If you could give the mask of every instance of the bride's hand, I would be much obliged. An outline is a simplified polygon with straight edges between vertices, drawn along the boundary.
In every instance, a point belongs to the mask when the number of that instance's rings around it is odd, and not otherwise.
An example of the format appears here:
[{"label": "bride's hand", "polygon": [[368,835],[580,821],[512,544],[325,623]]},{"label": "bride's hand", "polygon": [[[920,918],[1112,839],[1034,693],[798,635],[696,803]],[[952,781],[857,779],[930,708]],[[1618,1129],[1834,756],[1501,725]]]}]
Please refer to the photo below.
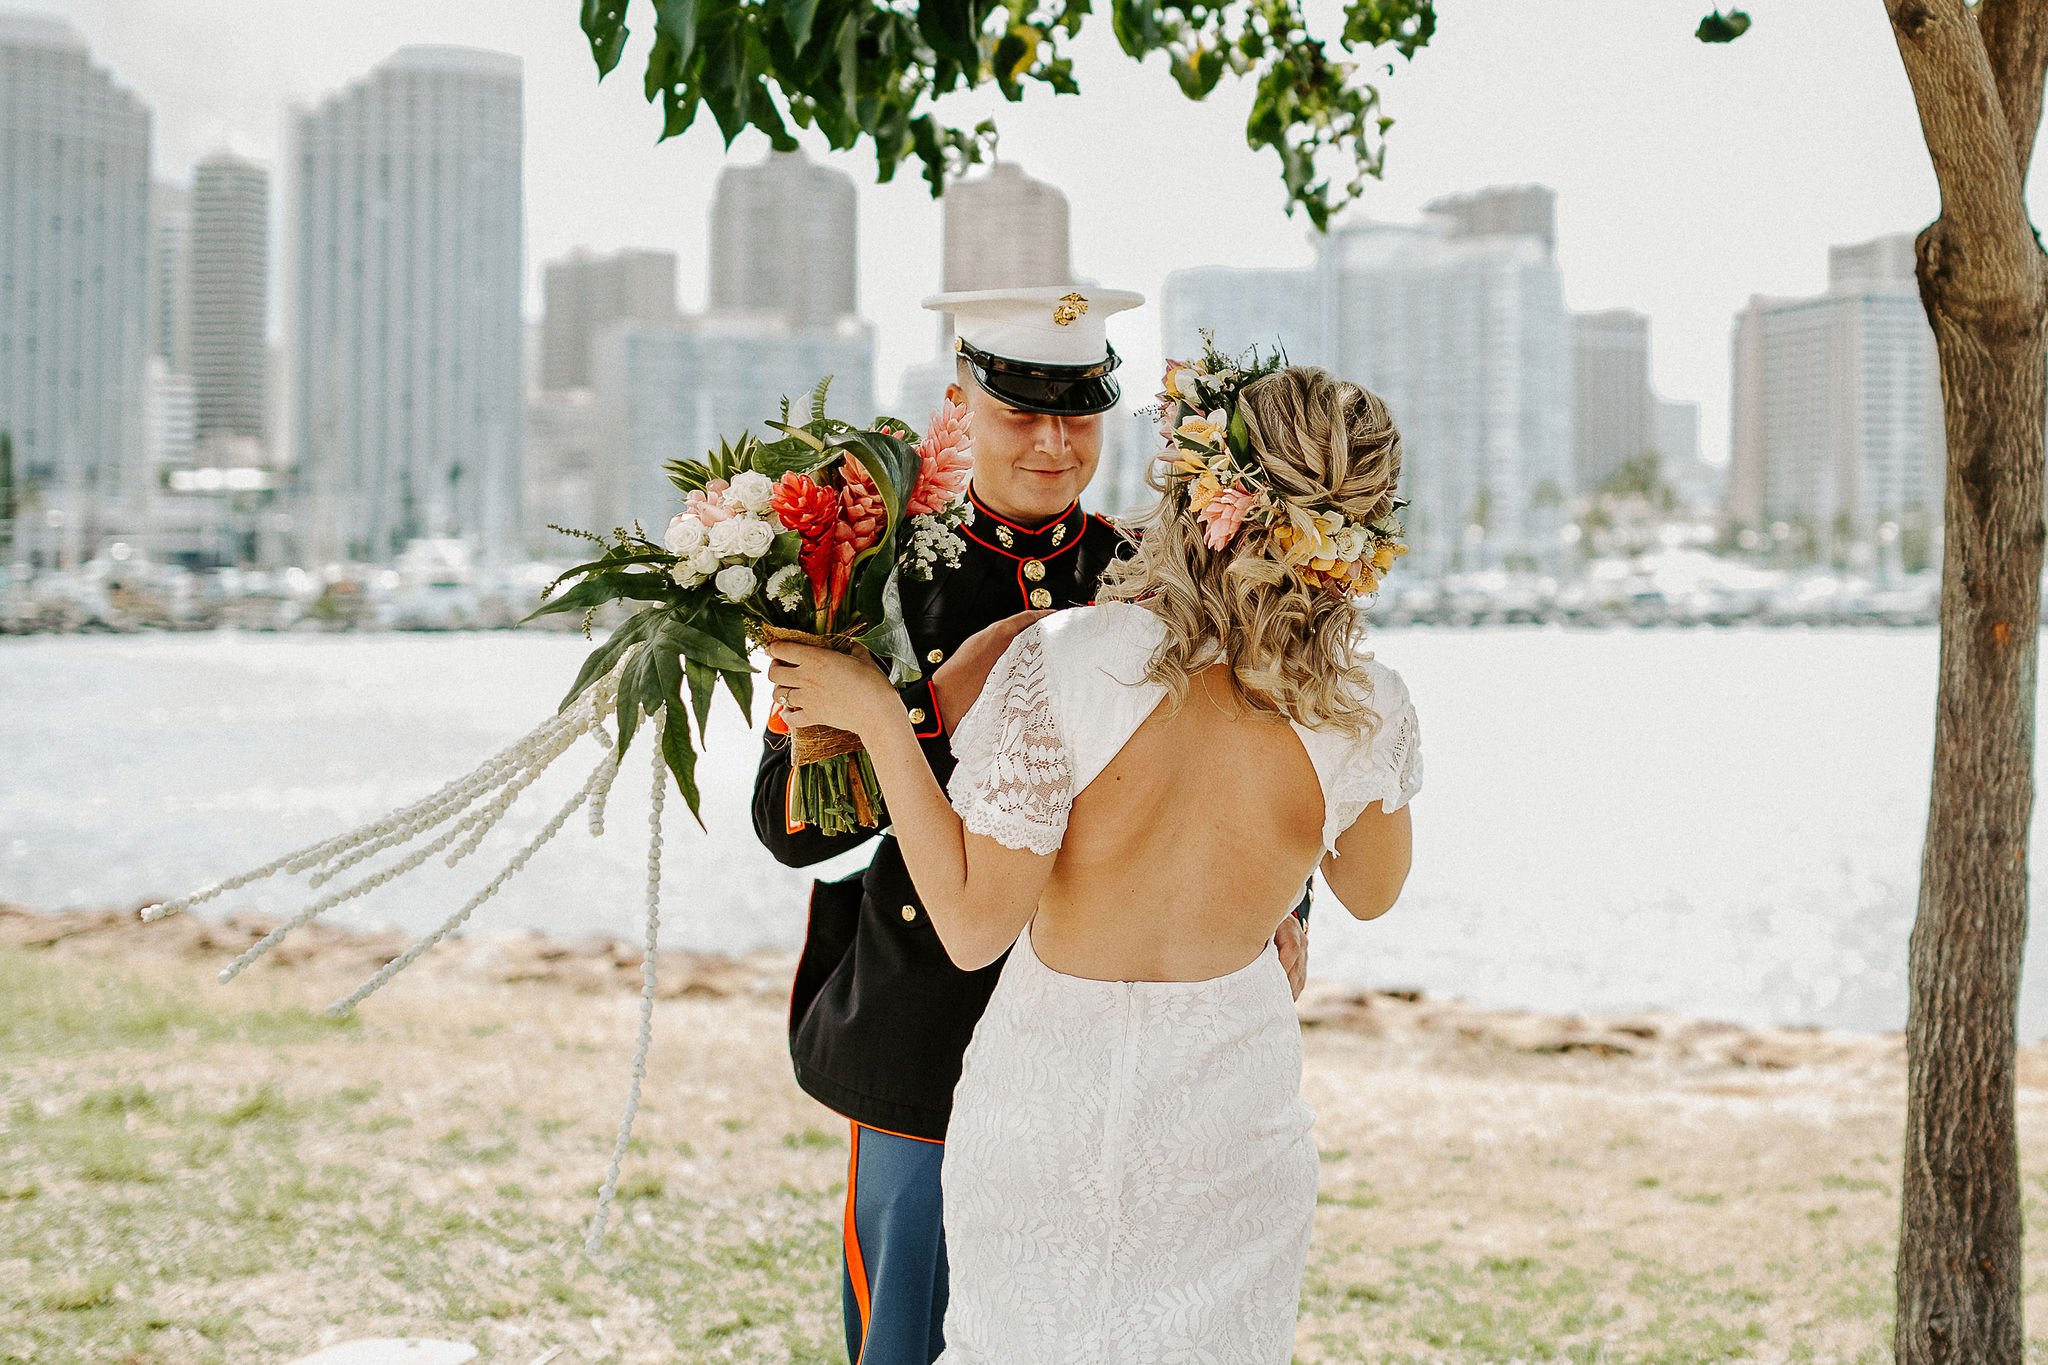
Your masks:
[{"label": "bride's hand", "polygon": [[1275,936],[1275,941],[1280,959],[1288,977],[1293,996],[1298,1000],[1305,986],[1306,976],[1307,940],[1306,930],[1298,916],[1291,913],[1283,918]]},{"label": "bride's hand", "polygon": [[866,736],[891,719],[907,725],[907,713],[885,674],[870,660],[819,646],[783,641],[766,646],[771,662],[766,672],[788,726],[824,725]]}]

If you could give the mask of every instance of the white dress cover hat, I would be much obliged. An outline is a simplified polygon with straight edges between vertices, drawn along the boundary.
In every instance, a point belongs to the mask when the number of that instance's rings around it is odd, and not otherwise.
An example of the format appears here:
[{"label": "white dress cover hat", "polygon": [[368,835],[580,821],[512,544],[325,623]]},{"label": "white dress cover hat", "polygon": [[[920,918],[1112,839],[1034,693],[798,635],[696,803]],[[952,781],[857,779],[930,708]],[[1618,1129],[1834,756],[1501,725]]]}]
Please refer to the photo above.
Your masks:
[{"label": "white dress cover hat", "polygon": [[921,300],[924,308],[953,314],[957,352],[968,361],[978,382],[998,399],[1021,410],[1062,415],[1081,415],[1109,410],[1117,403],[1121,391],[1110,374],[1122,361],[1108,343],[1104,323],[1109,315],[1144,303],[1141,293],[1071,284],[934,294]]}]

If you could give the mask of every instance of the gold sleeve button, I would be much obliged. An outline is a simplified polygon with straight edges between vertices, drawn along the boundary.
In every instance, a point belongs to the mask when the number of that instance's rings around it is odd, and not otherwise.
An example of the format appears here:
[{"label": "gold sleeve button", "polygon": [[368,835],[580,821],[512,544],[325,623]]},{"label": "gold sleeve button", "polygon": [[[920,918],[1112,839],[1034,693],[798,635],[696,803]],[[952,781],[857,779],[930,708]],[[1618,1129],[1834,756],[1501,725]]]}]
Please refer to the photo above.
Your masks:
[{"label": "gold sleeve button", "polygon": [[917,909],[912,905],[907,904],[901,907],[901,916],[903,920],[907,922],[914,921],[917,915]]},{"label": "gold sleeve button", "polygon": [[928,662],[935,665],[941,663],[944,658],[944,650],[935,648],[930,651],[926,656]]}]

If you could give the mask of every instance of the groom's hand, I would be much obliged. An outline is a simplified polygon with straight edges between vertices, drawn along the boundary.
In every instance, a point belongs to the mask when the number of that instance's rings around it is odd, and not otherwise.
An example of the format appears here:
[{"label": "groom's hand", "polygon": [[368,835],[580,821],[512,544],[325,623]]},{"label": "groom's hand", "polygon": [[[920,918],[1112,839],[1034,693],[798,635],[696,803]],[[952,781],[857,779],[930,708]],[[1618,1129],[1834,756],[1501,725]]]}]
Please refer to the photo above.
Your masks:
[{"label": "groom's hand", "polygon": [[1022,630],[1052,612],[1048,610],[1028,610],[1002,619],[968,637],[932,675],[931,690],[945,729],[950,732],[980,694],[995,664]]},{"label": "groom's hand", "polygon": [[1275,936],[1275,941],[1282,964],[1286,971],[1294,998],[1298,1000],[1305,986],[1307,950],[1306,933],[1298,916],[1291,913],[1284,917]]}]

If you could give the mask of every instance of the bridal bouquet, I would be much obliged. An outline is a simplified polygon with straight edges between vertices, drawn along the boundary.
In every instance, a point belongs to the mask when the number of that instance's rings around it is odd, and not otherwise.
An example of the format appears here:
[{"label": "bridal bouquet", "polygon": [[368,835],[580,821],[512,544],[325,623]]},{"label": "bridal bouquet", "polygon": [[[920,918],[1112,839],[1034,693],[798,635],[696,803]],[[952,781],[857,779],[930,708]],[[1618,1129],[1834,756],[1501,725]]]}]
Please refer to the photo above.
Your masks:
[{"label": "bridal bouquet", "polygon": [[[313,889],[331,885],[237,956],[218,975],[229,982],[302,926],[411,872],[437,856],[450,868],[468,858],[538,779],[586,735],[602,752],[586,778],[500,869],[428,933],[326,1009],[340,1018],[472,918],[583,808],[593,837],[603,835],[607,801],[628,742],[643,721],[653,734],[640,1023],[625,1107],[584,1247],[599,1250],[631,1136],[651,1039],[660,915],[663,806],[671,775],[698,814],[690,717],[701,740],[720,679],[745,711],[751,710],[750,643],[780,637],[868,650],[900,683],[918,676],[897,593],[900,573],[928,576],[937,562],[958,563],[970,465],[966,412],[945,402],[922,437],[893,417],[862,430],[824,415],[826,380],[810,396],[809,421],[793,426],[785,400],[774,442],[746,436],[701,460],[672,460],[665,469],[686,500],[655,543],[639,529],[615,529],[611,540],[572,530],[604,547],[604,554],[557,577],[534,616],[579,609],[589,615],[614,599],[641,604],[586,661],[556,713],[470,772],[377,818],[140,912],[146,922],[181,913],[273,876],[306,874]],[[830,831],[883,822],[879,788],[857,740],[822,726],[797,728],[798,773],[806,817]]]},{"label": "bridal bouquet", "polygon": [[[658,729],[663,758],[696,816],[695,753],[685,715],[693,713],[701,740],[719,680],[750,715],[750,644],[786,639],[866,652],[885,665],[898,686],[920,675],[902,616],[898,574],[928,577],[937,562],[956,564],[964,543],[955,531],[972,513],[965,494],[971,466],[966,411],[945,400],[922,437],[893,417],[862,430],[825,415],[827,378],[811,395],[809,421],[793,426],[785,399],[774,442],[746,435],[699,460],[677,459],[664,468],[686,501],[655,544],[639,529],[615,528],[612,540],[559,527],[605,547],[602,556],[562,573],[542,595],[570,580],[581,580],[525,619],[566,611],[592,611],[620,598],[642,603],[586,660],[560,707],[566,711],[584,691],[617,670],[617,745],[624,751],[642,714],[666,719]],[[793,732],[800,815],[827,835],[882,825],[887,820],[871,761],[852,734],[823,726],[802,726]]]}]

